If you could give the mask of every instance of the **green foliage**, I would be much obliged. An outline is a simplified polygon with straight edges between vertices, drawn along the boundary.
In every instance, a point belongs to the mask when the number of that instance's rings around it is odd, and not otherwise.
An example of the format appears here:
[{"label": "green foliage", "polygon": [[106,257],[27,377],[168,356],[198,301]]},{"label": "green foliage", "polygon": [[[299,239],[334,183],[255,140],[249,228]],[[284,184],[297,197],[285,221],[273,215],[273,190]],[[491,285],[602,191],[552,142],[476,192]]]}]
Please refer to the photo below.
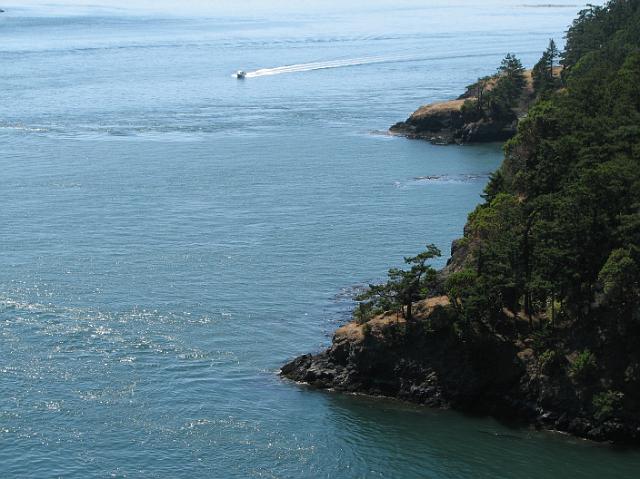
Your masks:
[{"label": "green foliage", "polygon": [[632,40],[640,38],[638,34],[639,26],[637,21],[640,4],[637,0],[613,0],[602,6],[589,5],[581,11],[566,35],[566,47],[562,57],[565,68],[571,69],[582,59],[591,52],[605,50],[613,37],[618,37],[622,45]]},{"label": "green foliage", "polygon": [[455,309],[463,309],[464,307],[463,301],[469,297],[472,293],[472,290],[475,286],[477,279],[476,273],[468,268],[460,271],[452,273],[447,277],[445,284],[445,289],[450,300]]},{"label": "green foliage", "polygon": [[486,309],[486,302],[487,298],[477,280],[477,276],[476,272],[470,269],[464,269],[460,271],[452,273],[447,277],[445,284],[445,290],[450,301],[459,318],[464,320],[468,323],[473,320],[477,320],[488,319],[483,317],[483,313]]},{"label": "green foliage", "polygon": [[398,311],[402,309],[406,319],[412,319],[412,303],[426,297],[428,293],[435,283],[436,275],[436,270],[428,264],[430,260],[441,255],[440,251],[435,245],[431,244],[426,246],[426,250],[413,257],[405,257],[404,262],[411,267],[407,270],[396,268],[389,269],[388,280],[385,284],[371,284],[367,290],[356,298],[360,303],[354,312],[355,320],[361,323],[368,321],[373,315],[388,311]]},{"label": "green foliage", "polygon": [[[640,317],[640,135],[640,0],[617,0],[600,7],[590,7],[582,11],[568,32],[566,50],[561,56],[564,68],[562,82],[551,73],[559,53],[552,40],[533,72],[537,101],[519,123],[517,136],[505,146],[505,162],[492,176],[484,192],[485,202],[471,214],[465,231],[470,269],[474,271],[475,280],[451,291],[466,316],[481,320],[499,321],[505,309],[543,323],[554,323],[559,318],[565,321],[580,321],[595,317],[594,310],[615,310],[619,328],[630,331]],[[512,115],[521,79],[521,64],[509,54],[502,63],[493,88],[484,94],[490,114],[496,117]]]},{"label": "green foliage", "polygon": [[[492,83],[496,76],[486,76],[478,79],[474,84],[467,86],[467,95],[475,97],[475,100],[468,100],[462,108],[466,108],[466,115],[474,115],[484,117],[485,115],[486,100],[485,96],[488,86]],[[475,121],[474,119],[469,121]]]},{"label": "green foliage", "polygon": [[553,39],[551,39],[548,47],[539,61],[534,67],[532,71],[532,78],[534,91],[536,95],[540,96],[545,95],[554,90],[558,86],[558,82],[554,74],[555,61],[559,55],[556,45]]},{"label": "green foliage", "polygon": [[[478,311],[474,311],[478,318],[494,322],[500,318],[503,307],[513,311],[518,309],[517,303],[523,288],[523,272],[524,266],[520,252],[523,217],[525,213],[522,204],[518,198],[507,193],[499,193],[493,199],[490,204],[479,208],[471,215],[466,229],[475,240],[470,252],[475,260],[477,280],[473,293],[476,297],[476,301],[467,301]],[[484,299],[484,307],[477,299],[478,295]]]},{"label": "green foliage", "polygon": [[500,168],[490,175],[489,180],[485,188],[482,196],[487,203],[491,203],[499,193],[503,192],[505,187],[504,180],[504,176]]},{"label": "green foliage", "polygon": [[579,382],[586,382],[590,380],[596,372],[597,364],[595,356],[589,350],[585,350],[579,353],[578,353],[575,359],[569,367],[569,376],[573,379]]},{"label": "green foliage", "polygon": [[541,370],[547,374],[552,372],[556,369],[559,360],[558,355],[555,350],[548,349],[543,352],[539,357],[539,362]]},{"label": "green foliage", "polygon": [[373,314],[373,309],[371,303],[364,302],[360,302],[356,308],[353,312],[353,317],[357,324],[362,324],[366,323],[372,318]]},{"label": "green foliage", "polygon": [[510,53],[505,56],[495,75],[481,78],[475,83],[467,87],[467,95],[474,97],[466,100],[461,108],[461,113],[465,123],[475,122],[484,119],[503,121],[513,121],[516,117],[513,109],[517,107],[522,98],[526,83],[523,66],[519,59],[514,55]]},{"label": "green foliage", "polygon": [[[504,78],[509,81],[514,89],[520,90],[525,86],[524,69],[521,62],[514,54],[508,53],[502,61],[498,71],[500,78]],[[520,94],[518,90],[515,94]]]},{"label": "green foliage", "polygon": [[532,348],[537,351],[546,351],[554,347],[556,342],[555,340],[554,331],[550,328],[543,328],[539,330],[532,332],[530,336],[533,340]]},{"label": "green foliage", "polygon": [[524,75],[524,69],[519,59],[514,55],[509,53],[503,60],[498,70],[497,78],[491,90],[485,94],[485,100],[492,118],[499,120],[510,120],[515,119],[515,115],[512,110],[517,106],[523,92],[526,82]]},{"label": "green foliage", "polygon": [[602,284],[605,297],[608,301],[617,303],[616,306],[622,307],[638,296],[638,292],[640,276],[640,270],[630,251],[622,248],[612,250],[606,262],[600,271],[598,277]]},{"label": "green foliage", "polygon": [[624,395],[622,392],[612,390],[608,390],[597,394],[592,398],[592,403],[594,410],[594,417],[598,420],[603,421],[609,419],[614,416],[622,410]]},{"label": "green foliage", "polygon": [[[562,79],[552,72],[559,52],[552,41],[533,71],[534,97],[524,97],[522,64],[512,55],[507,55],[495,77],[475,83],[476,99],[467,101],[462,109],[467,118],[510,119],[526,101],[535,101],[525,117],[518,121],[518,134],[505,145],[505,161],[489,180],[483,195],[484,201],[469,216],[459,258],[451,266],[459,270],[448,274],[444,286],[456,317],[445,327],[461,340],[477,346],[489,334],[506,340],[523,334],[523,318],[529,319],[528,344],[537,354],[539,371],[552,377],[554,385],[564,388],[561,380],[572,379],[581,413],[588,408],[600,422],[620,415],[625,404],[636,416],[639,402],[640,367],[637,347],[640,337],[640,0],[614,0],[601,7],[590,6],[581,12],[567,34],[566,50],[562,53]],[[365,303],[356,317],[367,318],[380,311],[407,309],[407,318],[411,317],[411,303],[427,295],[436,276],[427,261],[440,253],[433,247],[414,258],[405,258],[409,270],[391,269],[386,284],[372,286],[359,299]],[[599,385],[606,385],[607,391],[589,396]],[[435,330],[436,323],[426,325]]]},{"label": "green foliage", "polygon": [[479,100],[466,100],[463,104],[460,110],[465,123],[475,122],[481,119],[485,116],[483,111]]}]

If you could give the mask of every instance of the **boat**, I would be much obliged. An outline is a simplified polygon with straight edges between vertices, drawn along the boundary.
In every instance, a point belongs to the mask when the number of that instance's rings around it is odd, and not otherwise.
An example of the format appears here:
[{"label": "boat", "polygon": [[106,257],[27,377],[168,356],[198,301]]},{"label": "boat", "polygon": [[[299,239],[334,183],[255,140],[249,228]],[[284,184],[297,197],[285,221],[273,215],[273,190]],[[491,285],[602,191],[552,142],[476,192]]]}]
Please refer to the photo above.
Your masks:
[{"label": "boat", "polygon": [[237,79],[245,79],[246,77],[246,72],[242,70],[238,70],[235,75]]}]

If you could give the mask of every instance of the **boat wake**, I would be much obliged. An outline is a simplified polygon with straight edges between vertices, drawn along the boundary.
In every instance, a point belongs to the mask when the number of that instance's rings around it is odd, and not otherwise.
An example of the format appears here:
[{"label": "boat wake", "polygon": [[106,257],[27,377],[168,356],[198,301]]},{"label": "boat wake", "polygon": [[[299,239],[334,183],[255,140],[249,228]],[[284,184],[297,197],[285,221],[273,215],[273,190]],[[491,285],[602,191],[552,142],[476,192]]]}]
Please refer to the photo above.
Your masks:
[{"label": "boat wake", "polygon": [[304,72],[316,70],[347,67],[377,63],[383,63],[409,61],[413,61],[419,59],[415,55],[403,55],[366,57],[314,62],[289,65],[271,68],[264,68],[252,71],[246,72],[246,78],[252,78],[290,73]]},{"label": "boat wake", "polygon": [[[251,71],[243,72],[242,78],[253,78],[291,73],[306,72],[316,70],[349,67],[380,63],[409,62],[435,60],[459,59],[473,57],[489,57],[500,56],[502,52],[491,52],[483,51],[481,52],[469,52],[464,54],[451,56],[428,56],[412,54],[400,54],[381,56],[362,57],[356,58],[314,62],[288,65],[270,68],[263,68]],[[536,52],[525,51],[520,54],[527,54]],[[232,76],[238,77],[237,73]]]}]

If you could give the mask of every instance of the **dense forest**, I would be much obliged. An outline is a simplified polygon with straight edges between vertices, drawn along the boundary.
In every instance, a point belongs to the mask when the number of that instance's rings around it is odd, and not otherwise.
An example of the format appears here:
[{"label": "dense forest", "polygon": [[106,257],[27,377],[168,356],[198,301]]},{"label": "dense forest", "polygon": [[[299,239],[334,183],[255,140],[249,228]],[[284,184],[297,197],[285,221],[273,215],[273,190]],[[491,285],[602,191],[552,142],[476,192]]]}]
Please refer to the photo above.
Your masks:
[{"label": "dense forest", "polygon": [[[614,0],[603,6],[587,6],[567,31],[565,51],[559,53],[553,41],[532,70],[531,108],[519,122],[517,135],[505,145],[505,162],[491,177],[483,196],[484,201],[470,214],[463,238],[457,241],[451,263],[439,274],[427,262],[441,253],[433,246],[415,257],[405,259],[410,268],[391,270],[387,284],[373,285],[361,295],[354,316],[361,325],[383,310],[395,310],[411,321],[413,302],[440,293],[449,296],[455,332],[463,343],[472,343],[492,335],[526,343],[537,360],[539,379],[553,386],[549,401],[567,400],[578,414],[598,422],[638,420],[640,408],[640,186],[640,0]],[[522,66],[515,56],[508,55],[495,76],[478,80],[476,98],[464,105],[466,116],[511,115],[514,104],[521,99],[525,83]]]}]

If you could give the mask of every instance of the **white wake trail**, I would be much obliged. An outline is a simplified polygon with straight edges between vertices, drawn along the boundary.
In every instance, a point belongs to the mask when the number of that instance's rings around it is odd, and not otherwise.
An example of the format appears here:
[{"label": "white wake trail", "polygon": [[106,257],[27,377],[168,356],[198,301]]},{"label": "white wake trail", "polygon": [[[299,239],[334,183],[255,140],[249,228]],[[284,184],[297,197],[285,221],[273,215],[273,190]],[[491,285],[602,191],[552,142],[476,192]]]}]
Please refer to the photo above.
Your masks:
[{"label": "white wake trail", "polygon": [[245,73],[247,78],[251,78],[289,73],[293,73],[324,69],[346,67],[369,64],[390,62],[407,61],[415,59],[415,56],[403,55],[397,55],[393,56],[387,56],[367,57],[327,61],[298,64],[289,65],[271,68],[263,68]]},{"label": "white wake trail", "polygon": [[[399,54],[383,56],[376,56],[313,62],[307,63],[287,65],[278,67],[257,69],[246,73],[246,78],[252,78],[291,73],[305,72],[315,70],[348,67],[378,63],[406,62],[432,60],[441,60],[472,57],[491,57],[502,54],[501,52],[489,51],[472,52],[468,51],[462,54],[442,56],[430,56],[411,54]],[[531,51],[519,52],[525,54],[537,53]]]}]

